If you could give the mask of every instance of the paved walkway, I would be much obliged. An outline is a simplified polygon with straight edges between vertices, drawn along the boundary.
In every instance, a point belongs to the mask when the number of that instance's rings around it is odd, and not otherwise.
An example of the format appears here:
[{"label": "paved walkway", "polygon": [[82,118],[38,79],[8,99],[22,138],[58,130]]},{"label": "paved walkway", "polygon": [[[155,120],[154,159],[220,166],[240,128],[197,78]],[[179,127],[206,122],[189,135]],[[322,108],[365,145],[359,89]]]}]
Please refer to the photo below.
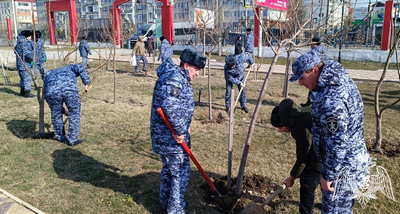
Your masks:
[{"label": "paved walkway", "polygon": [[23,201],[4,190],[0,188],[0,214],[43,214],[45,213],[37,209],[31,205]]},{"label": "paved walkway", "polygon": [[[346,69],[352,79],[357,80],[372,80],[376,81],[381,78],[382,70],[375,71],[367,70],[358,70]],[[15,63],[15,57],[14,53],[10,50],[4,50],[0,49],[0,61],[3,63]],[[56,47],[58,46],[46,46],[46,51],[48,59],[52,59],[58,57],[62,58],[68,51],[63,51],[57,52]],[[130,56],[132,49],[122,49],[116,49],[116,60],[129,62]],[[386,74],[385,81],[390,81],[399,82],[399,78],[398,74],[396,70],[389,70]],[[273,69],[272,73],[277,73],[284,74],[285,70],[285,65],[275,65]],[[213,69],[223,69],[224,62],[211,61],[210,66]],[[99,49],[93,48],[91,50],[93,54],[88,57],[94,61],[99,59]],[[269,64],[262,64],[260,68],[259,67],[259,72],[267,72],[269,68]],[[73,53],[70,57],[80,61],[79,53]],[[104,58],[107,56],[106,51],[109,52],[105,49],[100,49],[101,54]],[[177,57],[172,60],[178,65],[180,61]],[[153,63],[153,57],[147,57],[149,63]],[[156,59],[155,61],[156,65],[162,63]],[[48,69],[52,69],[51,65]]]},{"label": "paved walkway", "polygon": [[[356,80],[375,81],[379,80],[382,74],[382,70],[373,71],[371,70],[360,70],[346,69],[352,79]],[[116,61],[125,61],[129,63],[131,50],[127,49],[119,49],[118,53],[117,51]],[[388,70],[386,74],[385,81],[400,82],[398,74],[396,70]],[[215,60],[210,62],[210,67],[213,69],[218,69],[223,70],[224,62],[215,61]],[[275,65],[273,69],[272,73],[281,74],[285,73],[285,65]],[[259,67],[259,72],[268,72],[270,64],[262,64],[260,68]],[[93,55],[90,55],[89,58],[94,60],[98,60],[99,58],[98,54],[92,51]],[[149,65],[154,62],[153,57],[147,57]],[[181,63],[180,62],[179,58],[173,58],[173,61],[177,64]],[[157,60],[157,56],[155,59],[155,64],[159,64],[162,62]]]}]

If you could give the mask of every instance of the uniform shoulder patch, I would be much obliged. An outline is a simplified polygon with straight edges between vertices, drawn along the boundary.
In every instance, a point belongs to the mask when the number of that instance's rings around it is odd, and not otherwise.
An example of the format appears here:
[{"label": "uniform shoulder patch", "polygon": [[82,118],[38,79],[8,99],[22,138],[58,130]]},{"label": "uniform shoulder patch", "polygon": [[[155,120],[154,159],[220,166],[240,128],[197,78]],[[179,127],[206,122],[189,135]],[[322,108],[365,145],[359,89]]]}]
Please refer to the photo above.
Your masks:
[{"label": "uniform shoulder patch", "polygon": [[328,117],[326,121],[327,121],[327,127],[328,131],[332,132],[330,133],[335,133],[338,129],[338,119],[333,117]]},{"label": "uniform shoulder patch", "polygon": [[170,92],[172,96],[177,97],[178,97],[180,93],[180,89],[176,87],[171,87],[171,92]]}]

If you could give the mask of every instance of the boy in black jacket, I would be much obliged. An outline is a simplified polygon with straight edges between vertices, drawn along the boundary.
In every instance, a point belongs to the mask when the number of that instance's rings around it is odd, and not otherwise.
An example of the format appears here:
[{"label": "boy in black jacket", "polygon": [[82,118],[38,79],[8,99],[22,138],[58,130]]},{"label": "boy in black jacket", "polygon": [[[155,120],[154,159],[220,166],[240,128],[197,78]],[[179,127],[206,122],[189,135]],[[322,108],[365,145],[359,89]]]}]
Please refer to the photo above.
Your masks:
[{"label": "boy in black jacket", "polygon": [[290,176],[283,181],[288,188],[293,186],[295,178],[300,178],[300,202],[299,211],[303,214],[311,214],[314,204],[315,192],[320,180],[320,172],[321,164],[316,155],[313,148],[312,141],[311,127],[312,125],[311,116],[310,112],[302,112],[294,102],[290,99],[284,99],[280,104],[280,105],[274,108],[271,114],[271,124],[275,127],[277,127],[279,132],[290,133],[296,142],[296,161],[290,173]]}]

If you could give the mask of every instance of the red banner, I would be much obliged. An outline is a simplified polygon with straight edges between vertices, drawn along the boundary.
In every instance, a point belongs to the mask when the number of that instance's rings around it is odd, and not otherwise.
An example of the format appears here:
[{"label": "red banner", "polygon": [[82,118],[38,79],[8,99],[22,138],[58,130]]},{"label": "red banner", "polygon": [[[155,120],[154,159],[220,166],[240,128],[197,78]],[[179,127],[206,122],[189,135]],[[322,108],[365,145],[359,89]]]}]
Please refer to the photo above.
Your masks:
[{"label": "red banner", "polygon": [[287,11],[287,7],[288,5],[287,0],[256,0],[256,6],[258,6],[268,8],[284,11]]}]

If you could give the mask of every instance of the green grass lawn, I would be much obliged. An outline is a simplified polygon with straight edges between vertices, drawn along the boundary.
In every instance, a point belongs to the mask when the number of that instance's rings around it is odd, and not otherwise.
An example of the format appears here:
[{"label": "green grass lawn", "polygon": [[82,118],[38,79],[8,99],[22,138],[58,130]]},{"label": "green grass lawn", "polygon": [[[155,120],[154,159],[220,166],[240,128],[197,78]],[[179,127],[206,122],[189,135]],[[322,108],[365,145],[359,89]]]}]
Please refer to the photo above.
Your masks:
[{"label": "green grass lawn", "polygon": [[[82,102],[82,111],[80,139],[85,139],[84,143],[75,147],[70,147],[53,140],[28,138],[38,132],[38,104],[35,98],[24,98],[19,96],[19,79],[16,71],[8,71],[13,85],[5,87],[2,80],[0,87],[1,112],[0,131],[1,140],[0,149],[0,187],[47,213],[159,213],[158,194],[161,163],[159,156],[152,152],[149,127],[151,101],[153,88],[157,78],[154,72],[149,72],[147,78],[143,73],[134,75],[134,69],[126,63],[117,63],[116,86],[116,102],[112,104],[114,100],[113,87],[113,73],[109,71],[97,71],[98,76],[92,89]],[[196,104],[194,117],[191,125],[192,141],[192,151],[209,176],[216,178],[227,174],[228,141],[228,116],[224,110],[225,81],[221,70],[211,70],[213,117],[221,119],[222,123],[205,123],[208,119],[208,106],[207,77],[199,76],[193,82]],[[295,159],[294,142],[290,135],[278,133],[269,123],[270,111],[283,99],[282,94],[284,80],[282,75],[272,75],[268,82],[268,86],[257,121],[247,162],[245,174],[250,175],[257,174],[268,177],[278,185],[288,176]],[[383,122],[383,135],[385,148],[391,151],[390,155],[371,153],[377,160],[377,164],[382,166],[389,172],[395,197],[399,198],[398,190],[400,190],[399,158],[398,151],[400,139],[400,133],[398,128],[400,107],[397,105],[385,111]],[[236,178],[251,118],[263,81],[255,80],[251,74],[246,85],[249,115],[238,109],[235,114],[232,176]],[[192,170],[186,198],[188,204],[187,211],[193,214],[210,214],[219,212],[205,203],[199,186],[205,181],[192,162]],[[357,82],[365,103],[365,137],[370,148],[375,138],[374,93],[376,82]],[[376,199],[370,200],[364,209],[357,203],[353,213],[397,213],[400,208],[399,204],[390,200],[379,191]],[[298,213],[299,193],[299,184],[297,180],[293,187],[285,191],[271,213]],[[386,104],[398,98],[399,91],[399,83],[384,83],[381,102]],[[307,89],[291,82],[289,96],[299,104],[307,100]],[[45,116],[46,132],[52,131],[49,107],[45,103]],[[321,201],[320,190],[317,190],[317,204]],[[83,91],[82,82],[78,79],[79,89]],[[266,74],[259,74],[259,79],[263,79]],[[319,209],[314,209],[315,213],[320,213]],[[51,68],[54,62],[48,61]],[[96,62],[90,64],[95,67]]]}]

